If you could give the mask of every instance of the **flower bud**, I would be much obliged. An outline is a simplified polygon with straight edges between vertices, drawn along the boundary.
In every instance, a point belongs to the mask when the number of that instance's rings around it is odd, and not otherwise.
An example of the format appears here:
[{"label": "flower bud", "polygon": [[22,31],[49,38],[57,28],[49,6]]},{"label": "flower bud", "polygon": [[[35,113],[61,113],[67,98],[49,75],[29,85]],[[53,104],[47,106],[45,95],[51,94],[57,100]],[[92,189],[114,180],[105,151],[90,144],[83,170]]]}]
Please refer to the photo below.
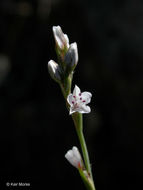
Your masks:
[{"label": "flower bud", "polygon": [[61,81],[61,73],[59,65],[54,61],[52,60],[51,59],[48,63],[48,68],[50,76],[56,81],[58,82]]},{"label": "flower bud", "polygon": [[70,163],[71,164],[78,169],[78,168],[82,168],[83,166],[83,164],[81,156],[79,151],[77,147],[74,146],[71,151],[70,149],[65,155],[65,157]]},{"label": "flower bud", "polygon": [[53,32],[57,47],[61,50],[64,50],[65,48],[68,49],[69,47],[69,40],[67,35],[63,33],[63,32],[60,26],[53,26]]},{"label": "flower bud", "polygon": [[69,72],[69,74],[72,70],[73,71],[77,64],[78,60],[78,56],[77,43],[76,42],[71,44],[70,45],[70,46],[65,56],[64,61],[67,68],[67,72]]}]

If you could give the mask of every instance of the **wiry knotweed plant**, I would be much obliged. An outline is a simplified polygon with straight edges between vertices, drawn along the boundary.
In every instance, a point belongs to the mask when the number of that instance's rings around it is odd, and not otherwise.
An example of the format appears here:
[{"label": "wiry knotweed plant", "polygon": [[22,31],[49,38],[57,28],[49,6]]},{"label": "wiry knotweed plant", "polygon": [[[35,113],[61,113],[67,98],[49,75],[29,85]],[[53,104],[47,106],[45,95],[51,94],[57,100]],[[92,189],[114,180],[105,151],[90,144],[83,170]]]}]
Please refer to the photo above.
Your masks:
[{"label": "wiry knotweed plant", "polygon": [[77,147],[74,146],[74,147],[65,154],[65,158],[76,168],[78,169],[80,175],[88,190],[95,190],[94,182],[93,180],[90,162],[87,149],[86,144],[83,133],[83,123],[82,114],[85,113],[90,113],[91,110],[90,107],[86,104],[90,103],[92,95],[90,92],[81,92],[79,87],[76,84],[73,91],[73,93],[71,93],[71,87],[73,76],[73,72],[77,64],[78,60],[78,53],[77,46],[76,42],[69,44],[69,40],[67,35],[63,33],[61,27],[59,26],[53,26],[53,32],[56,44],[56,47],[55,45],[58,61],[58,63],[52,60],[51,59],[48,63],[48,69],[51,76],[60,86],[64,97],[66,102],[67,107],[69,111],[69,113],[72,117],[79,140],[81,146],[83,157],[83,159]]}]

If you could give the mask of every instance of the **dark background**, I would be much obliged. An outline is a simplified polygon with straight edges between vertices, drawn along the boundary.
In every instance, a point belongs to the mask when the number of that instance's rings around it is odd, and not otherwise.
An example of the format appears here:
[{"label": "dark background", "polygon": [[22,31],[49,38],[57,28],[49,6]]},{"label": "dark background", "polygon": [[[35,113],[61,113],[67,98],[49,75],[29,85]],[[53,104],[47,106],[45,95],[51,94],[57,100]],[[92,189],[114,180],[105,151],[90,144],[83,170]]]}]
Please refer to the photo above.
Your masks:
[{"label": "dark background", "polygon": [[78,45],[79,57],[79,62],[74,75],[73,85],[76,84],[80,87],[82,91],[88,91],[93,94],[92,101],[90,105],[92,110],[90,114],[84,115],[84,131],[90,155],[95,182],[97,190],[120,190],[124,189],[129,190],[143,190],[143,157],[142,153],[143,141],[143,113],[142,109],[143,105],[142,101],[143,97],[143,1],[135,0],[68,0],[1,0],[0,3],[0,185],[2,190],[6,187],[5,182],[17,182],[30,183],[30,189],[85,189],[76,169],[69,164],[64,157],[65,153],[74,145],[79,146],[78,140],[76,135],[72,121],[65,107],[64,101],[59,87],[50,77],[47,70],[47,62],[51,59],[56,60],[55,47],[52,31],[52,26],[60,25],[65,33],[69,35],[70,43],[76,41]]}]

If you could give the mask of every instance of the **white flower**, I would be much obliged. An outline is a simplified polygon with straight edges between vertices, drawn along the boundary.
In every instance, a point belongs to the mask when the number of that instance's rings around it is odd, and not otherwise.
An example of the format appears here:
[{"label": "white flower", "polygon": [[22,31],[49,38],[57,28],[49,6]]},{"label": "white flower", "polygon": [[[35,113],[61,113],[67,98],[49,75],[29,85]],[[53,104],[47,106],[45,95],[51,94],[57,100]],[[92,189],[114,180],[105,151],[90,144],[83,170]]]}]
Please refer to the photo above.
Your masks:
[{"label": "white flower", "polygon": [[69,46],[69,40],[67,35],[63,33],[63,32],[60,26],[53,26],[53,32],[56,43],[58,47],[62,50],[65,48],[67,48],[68,50]]},{"label": "white flower", "polygon": [[67,101],[70,105],[70,114],[71,114],[75,112],[84,113],[89,113],[91,111],[90,107],[86,105],[86,104],[90,103],[92,95],[90,92],[82,92],[82,94],[78,86],[76,84],[75,87],[73,91],[73,94],[69,94],[67,98]]},{"label": "white flower", "polygon": [[83,166],[83,162],[79,151],[77,147],[73,146],[74,147],[65,154],[65,158],[75,167],[78,169],[78,168],[82,168]]},{"label": "white flower", "polygon": [[51,60],[48,62],[48,69],[51,76],[54,80],[59,81],[61,80],[60,71],[60,67],[59,66],[55,61]]}]

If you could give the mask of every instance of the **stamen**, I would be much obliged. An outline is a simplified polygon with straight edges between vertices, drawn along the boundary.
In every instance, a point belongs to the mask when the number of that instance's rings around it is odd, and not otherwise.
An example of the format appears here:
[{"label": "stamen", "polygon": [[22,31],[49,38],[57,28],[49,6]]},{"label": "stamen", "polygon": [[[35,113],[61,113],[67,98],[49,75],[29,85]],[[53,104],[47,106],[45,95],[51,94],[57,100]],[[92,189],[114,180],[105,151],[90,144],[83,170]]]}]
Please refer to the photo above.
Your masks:
[{"label": "stamen", "polygon": [[72,101],[72,104],[74,104],[74,101]]},{"label": "stamen", "polygon": [[76,98],[76,96],[73,96],[73,98]]},{"label": "stamen", "polygon": [[74,108],[78,108],[78,104],[76,102],[74,105]]},{"label": "stamen", "polygon": [[81,96],[81,93],[79,93],[79,96]]},{"label": "stamen", "polygon": [[82,102],[86,102],[84,99]]},{"label": "stamen", "polygon": [[82,97],[79,99],[82,100]]}]

